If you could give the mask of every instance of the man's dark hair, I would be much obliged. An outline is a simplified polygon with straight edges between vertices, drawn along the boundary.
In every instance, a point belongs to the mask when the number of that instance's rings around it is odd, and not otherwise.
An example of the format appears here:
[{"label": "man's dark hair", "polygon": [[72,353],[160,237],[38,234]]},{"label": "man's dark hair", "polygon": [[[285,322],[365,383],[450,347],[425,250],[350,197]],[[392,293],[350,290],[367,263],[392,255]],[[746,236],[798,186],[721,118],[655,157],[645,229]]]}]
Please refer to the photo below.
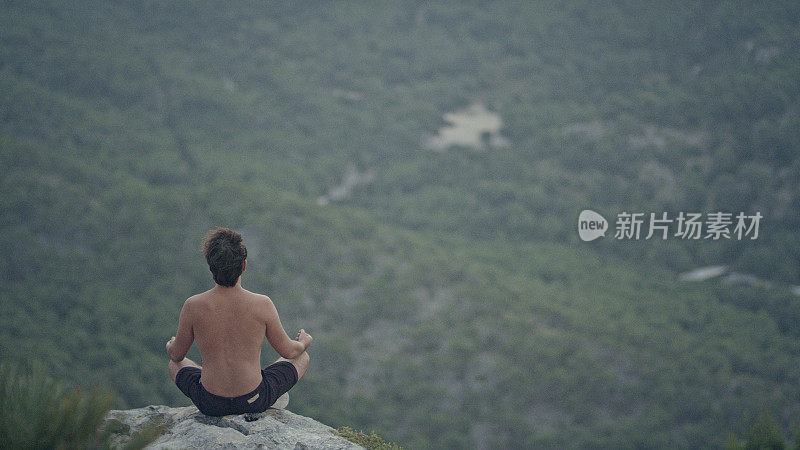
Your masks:
[{"label": "man's dark hair", "polygon": [[247,257],[247,250],[243,243],[241,234],[233,230],[216,226],[215,230],[210,230],[207,234],[203,246],[203,252],[215,282],[220,285],[230,287],[235,285],[239,277],[243,271],[243,264]]}]

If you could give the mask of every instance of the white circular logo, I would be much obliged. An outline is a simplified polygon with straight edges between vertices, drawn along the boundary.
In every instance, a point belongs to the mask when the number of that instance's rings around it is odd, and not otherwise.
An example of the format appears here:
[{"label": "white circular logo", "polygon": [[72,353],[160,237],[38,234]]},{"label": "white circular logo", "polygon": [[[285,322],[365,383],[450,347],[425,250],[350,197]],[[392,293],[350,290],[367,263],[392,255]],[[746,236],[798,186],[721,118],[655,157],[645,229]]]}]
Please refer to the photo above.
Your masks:
[{"label": "white circular logo", "polygon": [[584,241],[591,241],[605,235],[608,227],[608,223],[604,217],[598,213],[588,209],[581,212],[578,219],[578,230],[580,238]]}]

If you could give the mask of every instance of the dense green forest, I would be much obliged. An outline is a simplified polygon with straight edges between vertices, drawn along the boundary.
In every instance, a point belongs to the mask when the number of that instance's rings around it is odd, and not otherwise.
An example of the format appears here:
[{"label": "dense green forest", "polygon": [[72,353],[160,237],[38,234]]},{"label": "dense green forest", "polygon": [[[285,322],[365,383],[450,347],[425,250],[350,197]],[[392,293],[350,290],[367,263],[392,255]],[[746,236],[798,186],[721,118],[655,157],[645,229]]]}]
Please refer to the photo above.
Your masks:
[{"label": "dense green forest", "polygon": [[[409,448],[597,447],[616,448],[722,447],[741,427],[743,415],[769,414],[788,438],[800,422],[800,297],[789,288],[800,283],[800,8],[797,2],[436,2],[9,2],[0,4],[0,359],[16,364],[41,364],[57,377],[87,386],[97,382],[118,392],[117,408],[190,403],[168,379],[164,343],[174,333],[181,304],[189,296],[213,285],[199,249],[204,232],[217,224],[242,231],[250,257],[242,286],[272,297],[289,332],[303,327],[314,336],[311,370],[293,392],[289,409],[329,424],[370,430]],[[612,234],[589,243],[578,239],[577,214],[588,207],[612,220],[619,212],[760,212],[764,217],[757,240],[615,240]],[[450,121],[444,116],[476,105],[502,118],[501,136],[483,134],[478,145],[426,146]],[[680,281],[678,273],[716,263],[763,280],[754,284]],[[266,348],[265,364],[278,356]]]}]

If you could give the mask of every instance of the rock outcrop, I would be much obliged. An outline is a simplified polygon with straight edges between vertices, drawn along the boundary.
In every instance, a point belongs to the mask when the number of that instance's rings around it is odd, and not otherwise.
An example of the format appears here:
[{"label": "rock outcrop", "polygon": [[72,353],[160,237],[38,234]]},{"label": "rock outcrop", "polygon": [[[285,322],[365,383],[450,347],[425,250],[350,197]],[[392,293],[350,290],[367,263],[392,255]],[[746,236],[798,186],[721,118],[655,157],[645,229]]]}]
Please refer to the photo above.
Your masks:
[{"label": "rock outcrop", "polygon": [[334,429],[314,420],[282,409],[269,409],[263,413],[255,415],[236,415],[220,417],[211,417],[201,414],[194,406],[173,408],[165,406],[150,406],[142,408],[129,410],[110,410],[105,423],[114,423],[115,432],[112,443],[122,446],[131,436],[151,424],[162,423],[165,431],[146,448],[155,449],[223,448],[228,449],[359,449],[364,448],[334,434]]}]

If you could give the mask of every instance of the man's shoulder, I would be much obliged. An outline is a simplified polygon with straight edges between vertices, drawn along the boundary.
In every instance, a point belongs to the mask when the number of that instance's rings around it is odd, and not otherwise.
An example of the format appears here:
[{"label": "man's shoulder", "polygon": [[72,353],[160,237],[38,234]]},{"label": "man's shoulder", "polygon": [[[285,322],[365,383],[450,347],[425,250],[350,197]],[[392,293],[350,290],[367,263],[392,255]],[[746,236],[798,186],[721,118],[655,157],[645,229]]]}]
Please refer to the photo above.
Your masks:
[{"label": "man's shoulder", "polygon": [[271,312],[275,309],[274,305],[271,300],[267,295],[255,293],[247,291],[250,300],[251,308],[255,311],[266,320],[266,319],[273,314]]},{"label": "man's shoulder", "polygon": [[203,300],[201,299],[208,294],[206,293],[208,292],[202,292],[204,293],[199,293],[191,296],[186,299],[184,303],[185,304],[189,304],[196,303]]},{"label": "man's shoulder", "polygon": [[195,305],[203,302],[207,300],[210,294],[210,291],[204,291],[206,292],[199,293],[191,296],[185,300],[184,305],[185,306]]},{"label": "man's shoulder", "polygon": [[269,302],[271,302],[271,299],[266,295],[245,290],[246,294],[252,299],[256,301]]}]

